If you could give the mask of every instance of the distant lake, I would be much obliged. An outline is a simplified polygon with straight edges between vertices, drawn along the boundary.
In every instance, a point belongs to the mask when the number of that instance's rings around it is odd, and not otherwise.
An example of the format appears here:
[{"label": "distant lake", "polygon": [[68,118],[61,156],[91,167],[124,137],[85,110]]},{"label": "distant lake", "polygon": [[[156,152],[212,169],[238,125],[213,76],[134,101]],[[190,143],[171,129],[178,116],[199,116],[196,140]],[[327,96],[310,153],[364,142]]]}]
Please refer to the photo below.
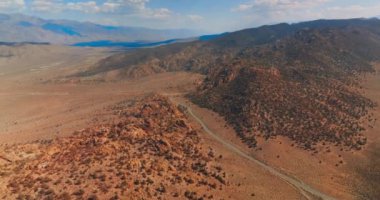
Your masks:
[{"label": "distant lake", "polygon": [[170,39],[172,40],[168,40],[156,42],[146,42],[142,41],[132,42],[118,42],[106,40],[97,41],[85,42],[77,43],[72,45],[72,46],[83,47],[114,47],[133,48],[137,48],[152,47],[157,46],[170,44],[175,42],[179,40],[175,39]]},{"label": "distant lake", "polygon": [[227,33],[222,33],[224,34],[207,35],[201,36],[197,38],[181,39],[173,39],[162,41],[153,42],[151,41],[145,41],[125,42],[116,41],[104,40],[94,41],[77,43],[70,46],[85,47],[109,47],[130,48],[132,49],[137,48],[141,48],[154,47],[164,45],[166,45],[178,42],[195,41],[193,40],[206,41],[216,39],[226,34]]}]

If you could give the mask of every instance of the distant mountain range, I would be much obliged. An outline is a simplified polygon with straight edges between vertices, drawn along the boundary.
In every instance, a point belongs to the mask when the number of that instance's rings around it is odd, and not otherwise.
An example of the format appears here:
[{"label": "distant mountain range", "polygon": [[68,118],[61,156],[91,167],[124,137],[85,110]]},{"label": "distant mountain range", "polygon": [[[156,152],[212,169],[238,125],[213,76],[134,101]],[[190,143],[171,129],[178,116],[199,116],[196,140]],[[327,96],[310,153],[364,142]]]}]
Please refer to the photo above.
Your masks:
[{"label": "distant mountain range", "polygon": [[188,38],[200,35],[196,31],[181,29],[160,30],[137,27],[129,27],[107,26],[86,22],[81,22],[65,20],[49,20],[18,14],[0,14],[0,42],[33,42],[59,44],[71,44],[95,41],[120,41],[124,42],[147,41],[163,41],[175,38]]}]

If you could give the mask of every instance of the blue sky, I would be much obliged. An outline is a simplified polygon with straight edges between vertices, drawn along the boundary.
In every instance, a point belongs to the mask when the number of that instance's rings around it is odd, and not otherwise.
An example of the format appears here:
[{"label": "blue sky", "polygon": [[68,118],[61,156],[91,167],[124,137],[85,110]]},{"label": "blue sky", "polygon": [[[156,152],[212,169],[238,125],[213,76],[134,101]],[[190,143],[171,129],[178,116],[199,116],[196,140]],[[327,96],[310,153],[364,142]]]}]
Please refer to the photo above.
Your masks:
[{"label": "blue sky", "polygon": [[0,0],[0,12],[9,13],[21,13],[45,18],[58,19],[69,19],[83,21],[89,21],[102,24],[110,25],[133,26],[139,26],[164,29],[171,28],[182,28],[202,30],[208,33],[229,31],[262,25],[283,22],[294,22],[325,18],[341,18],[372,17],[380,15],[380,0],[265,0],[75,0]]}]

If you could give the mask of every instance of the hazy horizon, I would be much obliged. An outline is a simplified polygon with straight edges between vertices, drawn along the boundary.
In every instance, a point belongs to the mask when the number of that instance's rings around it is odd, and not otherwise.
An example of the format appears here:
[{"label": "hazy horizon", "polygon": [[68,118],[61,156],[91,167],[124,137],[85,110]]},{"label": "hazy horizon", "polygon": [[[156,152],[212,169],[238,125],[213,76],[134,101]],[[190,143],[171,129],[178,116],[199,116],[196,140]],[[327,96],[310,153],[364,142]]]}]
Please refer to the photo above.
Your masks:
[{"label": "hazy horizon", "polygon": [[379,17],[380,3],[373,0],[358,1],[328,0],[308,0],[304,1],[296,0],[240,0],[236,1],[224,0],[196,1],[184,0],[180,1],[148,0],[81,0],[77,1],[67,0],[5,0],[0,3],[0,12],[8,14],[11,13],[16,13],[48,19],[62,19],[96,23],[104,25],[121,26],[142,27],[156,29],[186,29],[197,30],[207,33],[214,33],[227,32],[269,24],[273,24],[285,22],[290,23],[320,19],[335,19],[364,18]]}]

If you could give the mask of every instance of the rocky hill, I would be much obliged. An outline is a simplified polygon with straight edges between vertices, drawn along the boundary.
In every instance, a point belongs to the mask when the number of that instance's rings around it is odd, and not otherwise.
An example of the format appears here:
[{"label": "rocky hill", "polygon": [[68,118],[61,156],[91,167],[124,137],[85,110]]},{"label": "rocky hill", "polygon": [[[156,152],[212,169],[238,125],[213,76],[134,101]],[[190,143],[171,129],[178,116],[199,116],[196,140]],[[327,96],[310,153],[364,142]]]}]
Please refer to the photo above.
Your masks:
[{"label": "rocky hill", "polygon": [[[258,136],[267,139],[281,135],[293,140],[300,147],[316,151],[327,148],[324,144],[333,144],[349,149],[360,149],[366,142],[366,138],[362,133],[365,128],[364,123],[375,121],[368,112],[375,104],[360,94],[360,75],[373,72],[371,63],[380,59],[380,19],[352,19],[350,20],[322,20],[293,24],[281,24],[250,29],[224,35],[213,40],[204,42],[200,41],[166,46],[152,49],[145,49],[117,55],[104,59],[90,70],[79,74],[81,76],[88,76],[118,72],[120,78],[138,77],[168,71],[191,71],[208,75],[196,92],[190,95],[191,99],[198,104],[216,111],[221,114],[234,126],[242,140],[252,147],[256,147]],[[315,146],[322,146],[318,150]]]},{"label": "rocky hill", "polygon": [[246,49],[236,56],[232,67],[228,66],[214,69],[209,72],[209,76],[196,94],[192,96],[194,101],[200,104],[213,109],[227,117],[229,122],[233,124],[243,140],[252,147],[256,145],[255,137],[263,137],[267,139],[273,136],[282,135],[294,140],[297,144],[307,149],[314,149],[315,145],[325,142],[343,146],[352,149],[359,149],[367,141],[361,133],[364,129],[363,122],[368,120],[373,121],[367,111],[376,105],[362,96],[357,90],[360,83],[358,79],[359,74],[371,72],[372,69],[368,62],[376,59],[380,52],[380,35],[371,35],[358,29],[347,27],[347,30],[337,29],[315,30],[304,30],[282,40],[256,49]]},{"label": "rocky hill", "polygon": [[49,141],[42,141],[32,144],[18,145],[5,147],[2,152],[6,152],[8,159],[0,158],[1,169],[0,174],[1,179],[7,181],[7,187],[6,192],[1,192],[1,199],[136,199],[166,199],[170,198],[193,199],[213,199],[217,193],[228,185],[226,174],[218,163],[216,154],[212,149],[202,148],[202,141],[195,130],[190,126],[184,114],[164,97],[156,95],[152,95],[143,99],[123,102],[115,106],[111,109],[117,117],[108,124],[103,124],[80,131],[71,136]]}]

